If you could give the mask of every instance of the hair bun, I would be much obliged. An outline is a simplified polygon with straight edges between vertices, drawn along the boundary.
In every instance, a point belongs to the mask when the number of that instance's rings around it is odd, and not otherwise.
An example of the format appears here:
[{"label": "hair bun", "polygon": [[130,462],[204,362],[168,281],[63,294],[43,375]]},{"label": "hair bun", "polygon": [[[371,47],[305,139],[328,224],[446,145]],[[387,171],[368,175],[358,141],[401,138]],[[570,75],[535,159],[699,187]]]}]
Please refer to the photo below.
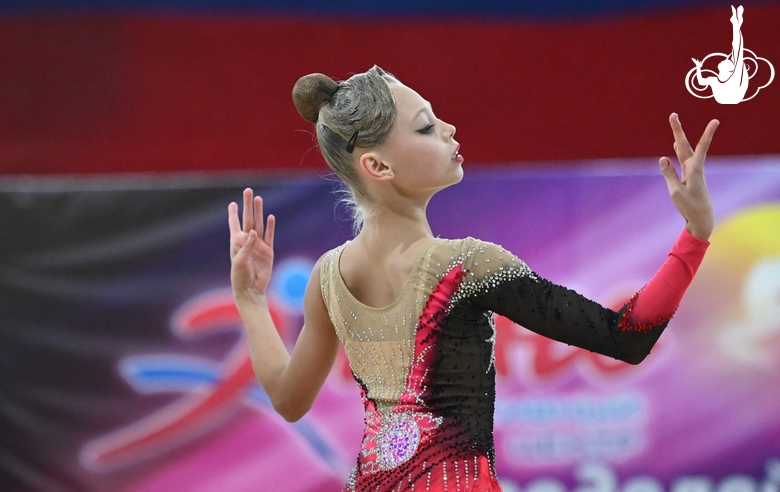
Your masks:
[{"label": "hair bun", "polygon": [[317,123],[320,107],[328,102],[339,87],[339,84],[329,77],[320,73],[315,73],[301,77],[296,83],[292,92],[293,101],[299,114],[305,119],[313,123]]}]

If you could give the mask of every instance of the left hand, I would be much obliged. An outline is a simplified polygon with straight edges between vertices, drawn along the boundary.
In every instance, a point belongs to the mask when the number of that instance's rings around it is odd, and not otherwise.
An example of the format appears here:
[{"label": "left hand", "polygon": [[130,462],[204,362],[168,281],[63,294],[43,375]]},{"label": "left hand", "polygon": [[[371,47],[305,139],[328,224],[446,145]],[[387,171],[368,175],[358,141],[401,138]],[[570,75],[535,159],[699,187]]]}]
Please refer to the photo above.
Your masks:
[{"label": "left hand", "polygon": [[686,220],[686,229],[693,235],[703,240],[708,240],[714,228],[714,218],[712,205],[706,183],[703,168],[704,160],[716,128],[719,124],[719,120],[711,120],[705,129],[694,151],[691,147],[683,131],[679,118],[676,113],[672,113],[669,119],[675,139],[674,148],[681,166],[682,174],[681,180],[672,162],[666,157],[662,157],[659,162],[663,174],[666,180],[670,195],[676,208]]},{"label": "left hand", "polygon": [[231,270],[231,282],[235,299],[246,298],[256,301],[264,299],[271,275],[274,255],[273,244],[275,229],[275,216],[269,215],[267,219],[267,227],[264,226],[263,205],[261,197],[253,197],[253,191],[248,187],[243,194],[243,228],[239,221],[237,203],[231,203],[228,208],[229,215]]}]

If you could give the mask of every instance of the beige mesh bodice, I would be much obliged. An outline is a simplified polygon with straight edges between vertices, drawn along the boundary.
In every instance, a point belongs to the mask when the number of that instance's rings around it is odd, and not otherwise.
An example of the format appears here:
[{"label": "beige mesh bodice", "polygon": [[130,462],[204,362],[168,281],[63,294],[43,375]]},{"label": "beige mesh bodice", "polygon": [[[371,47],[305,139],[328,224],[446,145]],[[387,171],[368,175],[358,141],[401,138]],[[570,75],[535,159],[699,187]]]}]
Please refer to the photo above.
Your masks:
[{"label": "beige mesh bodice", "polygon": [[340,274],[339,263],[342,252],[347,243],[332,250],[325,255],[321,264],[321,284],[324,301],[337,334],[344,347],[353,372],[367,387],[367,397],[372,400],[389,403],[396,401],[405,389],[407,376],[412,361],[416,328],[426,301],[437,284],[450,268],[458,262],[470,267],[470,273],[464,280],[464,288],[483,283],[491,274],[491,257],[495,273],[503,262],[517,267],[519,260],[500,247],[471,238],[452,240],[436,238],[414,267],[407,282],[398,298],[391,305],[381,308],[375,308],[362,304],[349,292]]}]

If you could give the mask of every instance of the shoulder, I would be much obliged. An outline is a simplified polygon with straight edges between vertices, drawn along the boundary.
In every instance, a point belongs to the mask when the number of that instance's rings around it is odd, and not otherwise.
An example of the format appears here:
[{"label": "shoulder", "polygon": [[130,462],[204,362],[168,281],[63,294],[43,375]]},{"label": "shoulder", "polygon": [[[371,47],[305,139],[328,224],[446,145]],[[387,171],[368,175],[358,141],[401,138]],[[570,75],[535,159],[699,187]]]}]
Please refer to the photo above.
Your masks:
[{"label": "shoulder", "polygon": [[450,249],[458,252],[459,260],[463,261],[473,257],[478,257],[478,255],[489,255],[486,257],[492,257],[511,256],[517,258],[513,253],[502,246],[498,244],[469,236],[461,239],[439,239],[444,245],[450,246],[444,249]]},{"label": "shoulder", "polygon": [[335,285],[340,277],[338,266],[340,254],[343,249],[349,242],[349,240],[341,245],[330,250],[321,255],[314,265],[309,281],[309,286],[319,285],[320,295],[324,305],[328,306],[331,297],[330,292]]},{"label": "shoulder", "polygon": [[313,277],[316,274],[323,275],[328,272],[333,270],[343,249],[349,242],[348,241],[322,254],[316,262],[312,273]]},{"label": "shoulder", "polygon": [[470,277],[482,278],[491,276],[508,274],[517,275],[526,275],[532,273],[527,264],[510,251],[498,244],[471,237],[467,238],[441,241],[450,246],[453,252],[457,251],[453,258],[454,262],[460,264],[463,270],[468,272]]},{"label": "shoulder", "polygon": [[304,317],[306,322],[325,325],[332,325],[332,320],[330,317],[330,308],[331,290],[333,286],[333,275],[337,273],[337,261],[340,251],[344,245],[342,245],[323,254],[316,260],[306,287],[304,303]]}]

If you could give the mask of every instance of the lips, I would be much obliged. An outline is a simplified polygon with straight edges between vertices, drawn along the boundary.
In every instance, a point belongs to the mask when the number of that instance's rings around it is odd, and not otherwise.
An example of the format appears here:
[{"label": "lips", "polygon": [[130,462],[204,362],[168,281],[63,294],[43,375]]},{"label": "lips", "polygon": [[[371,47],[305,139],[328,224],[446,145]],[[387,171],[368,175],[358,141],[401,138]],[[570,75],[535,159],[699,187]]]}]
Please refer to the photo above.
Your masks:
[{"label": "lips", "polygon": [[456,160],[460,155],[459,153],[460,145],[458,145],[454,154],[453,155],[452,160]]}]

